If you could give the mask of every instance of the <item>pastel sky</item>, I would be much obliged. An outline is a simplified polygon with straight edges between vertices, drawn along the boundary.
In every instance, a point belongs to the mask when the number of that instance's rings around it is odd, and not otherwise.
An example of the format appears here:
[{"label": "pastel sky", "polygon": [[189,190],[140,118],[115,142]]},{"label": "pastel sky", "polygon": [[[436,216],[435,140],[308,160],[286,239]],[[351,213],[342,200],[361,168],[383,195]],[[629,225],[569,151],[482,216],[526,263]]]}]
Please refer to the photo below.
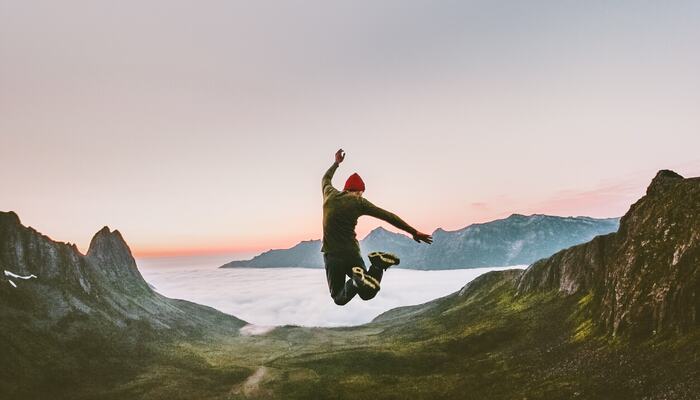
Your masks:
[{"label": "pastel sky", "polygon": [[[23,222],[58,240],[74,242],[84,251],[92,235],[105,224],[120,230],[138,256],[223,251],[254,252],[321,236],[320,178],[340,146],[348,154],[334,181],[340,187],[351,172],[360,172],[367,184],[366,196],[375,203],[395,212],[422,231],[453,229],[519,212],[565,215],[619,216],[640,196],[657,169],[671,168],[686,176],[700,175],[700,2],[694,1],[292,1],[0,1],[0,210],[16,210]],[[364,218],[357,231],[362,236],[379,223]]]}]

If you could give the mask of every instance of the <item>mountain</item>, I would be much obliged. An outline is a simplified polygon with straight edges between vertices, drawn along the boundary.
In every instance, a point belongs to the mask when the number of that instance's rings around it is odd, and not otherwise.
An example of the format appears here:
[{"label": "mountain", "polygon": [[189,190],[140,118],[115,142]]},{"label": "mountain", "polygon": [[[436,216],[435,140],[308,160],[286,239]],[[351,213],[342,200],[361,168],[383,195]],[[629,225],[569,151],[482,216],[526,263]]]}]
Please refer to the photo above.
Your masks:
[{"label": "mountain", "polygon": [[[207,307],[185,301],[167,298],[153,291],[143,279],[127,245],[120,233],[105,227],[95,234],[85,255],[81,254],[76,246],[53,241],[31,228],[23,226],[15,212],[0,212],[0,273],[3,278],[0,282],[0,341],[4,350],[0,363],[0,394],[0,398],[20,398],[33,389],[29,386],[16,385],[20,378],[32,380],[32,386],[42,388],[48,392],[68,384],[80,384],[83,373],[93,376],[95,385],[110,381],[116,367],[120,373],[141,368],[141,361],[152,353],[143,344],[148,340],[176,340],[180,338],[202,338],[214,335],[236,335],[245,322]],[[125,356],[134,357],[128,366],[111,361]],[[26,281],[13,276],[36,276]]]},{"label": "mountain", "polygon": [[[437,230],[433,233],[434,243],[429,246],[417,243],[405,235],[391,232],[381,227],[375,229],[360,241],[361,250],[365,255],[373,251],[386,251],[400,255],[402,268],[433,270],[497,266],[524,265],[549,256],[562,249],[585,242],[596,236],[616,231],[619,224],[619,218],[597,219],[586,217],[562,217],[542,215],[525,216],[518,214],[513,214],[507,218],[480,224],[474,224],[456,231]],[[229,262],[221,268],[246,267],[268,268],[273,267],[298,267],[323,268],[320,240],[303,241],[290,249],[271,250],[257,256],[250,260]]]},{"label": "mountain", "polygon": [[700,211],[700,179],[684,179],[673,171],[663,170],[658,173],[648,188],[646,195],[632,206],[627,214],[622,218],[619,232],[597,237],[590,242],[564,250],[547,259],[539,261],[532,265],[519,280],[518,290],[521,294],[536,291],[557,290],[566,294],[589,293],[592,299],[593,320],[599,321],[600,328],[613,335],[628,332],[644,336],[689,330],[700,322]]},{"label": "mountain", "polygon": [[308,241],[303,241],[289,249],[275,249],[267,251],[257,256],[250,260],[234,261],[223,266],[221,268],[238,267],[254,267],[258,268],[277,267],[314,267],[321,268],[323,265],[322,257],[320,252],[321,244],[321,240],[310,240]]},{"label": "mountain", "polygon": [[55,242],[22,225],[13,213],[0,213],[0,262],[18,275],[34,275],[38,277],[0,286],[0,399],[158,399],[515,399],[696,399],[700,389],[700,227],[700,178],[685,179],[670,171],[661,171],[652,181],[645,196],[634,204],[621,220],[619,230],[564,250],[522,269],[489,272],[466,284],[460,291],[423,304],[393,309],[362,326],[326,329],[284,326],[253,337],[242,334],[242,321],[195,304],[167,299],[152,292],[140,277],[121,235],[106,228],[98,234],[93,251],[82,257],[73,246]]},{"label": "mountain", "polygon": [[[38,317],[47,318],[41,325],[48,329],[55,328],[54,324],[66,319],[79,319],[87,315],[98,317],[105,323],[120,328],[141,321],[156,329],[185,333],[202,330],[202,324],[210,324],[212,316],[216,325],[224,314],[217,312],[210,308],[183,301],[169,299],[153,291],[143,279],[128,246],[119,232],[105,227],[96,233],[91,241],[86,255],[81,255],[76,246],[53,241],[29,227],[24,227],[14,212],[0,212],[0,265],[2,269],[20,275],[34,275],[38,278],[28,281],[17,281],[18,289],[6,284],[0,285],[0,298],[3,306],[14,304],[42,312],[23,315],[19,313],[10,315],[7,307],[3,307],[3,316],[21,319],[23,324],[30,324]],[[242,320],[228,327],[234,329],[245,324]],[[198,312],[193,316],[188,315],[196,307]],[[196,319],[201,315],[207,318]]]},{"label": "mountain", "polygon": [[440,265],[446,268],[498,266],[519,265],[528,264],[542,258],[547,257],[559,250],[590,240],[595,236],[617,231],[619,223],[619,218],[595,219],[587,217],[559,217],[543,215],[526,216],[518,214],[514,214],[507,218],[482,224],[474,224],[460,230],[451,232],[439,230],[434,233],[434,244],[424,247],[425,253],[421,261],[415,261],[424,268],[433,265]]}]

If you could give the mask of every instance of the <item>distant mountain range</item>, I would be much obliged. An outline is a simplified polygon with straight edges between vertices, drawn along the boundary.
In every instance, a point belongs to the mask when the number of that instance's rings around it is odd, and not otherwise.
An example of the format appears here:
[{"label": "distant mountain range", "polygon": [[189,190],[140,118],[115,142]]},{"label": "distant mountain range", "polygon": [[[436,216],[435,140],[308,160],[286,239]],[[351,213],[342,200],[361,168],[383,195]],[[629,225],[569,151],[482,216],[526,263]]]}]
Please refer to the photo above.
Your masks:
[{"label": "distant mountain range", "polygon": [[[455,231],[436,230],[433,234],[434,241],[432,245],[419,244],[406,235],[391,232],[381,227],[375,229],[359,242],[363,255],[373,251],[385,251],[397,254],[402,259],[399,267],[411,269],[434,270],[496,266],[525,265],[549,256],[565,248],[589,241],[596,236],[618,231],[619,218],[600,219],[585,217],[564,217],[544,215],[526,215],[514,214],[507,218],[479,224],[473,224]],[[249,260],[229,262],[220,268],[252,267],[259,268],[292,267],[323,268],[320,239],[302,242],[289,249],[269,250]]]}]

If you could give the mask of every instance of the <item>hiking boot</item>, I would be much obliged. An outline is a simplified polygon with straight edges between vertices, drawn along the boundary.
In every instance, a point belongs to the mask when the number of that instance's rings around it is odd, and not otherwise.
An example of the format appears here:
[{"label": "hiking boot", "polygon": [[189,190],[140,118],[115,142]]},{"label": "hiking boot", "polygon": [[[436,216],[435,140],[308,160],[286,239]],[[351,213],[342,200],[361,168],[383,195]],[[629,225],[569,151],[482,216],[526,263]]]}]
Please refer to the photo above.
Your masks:
[{"label": "hiking boot", "polygon": [[394,265],[398,265],[400,263],[400,259],[395,255],[390,253],[382,252],[373,252],[368,255],[368,257],[372,265],[383,270],[385,270]]},{"label": "hiking boot", "polygon": [[380,287],[379,282],[373,277],[367,274],[363,267],[352,267],[352,279],[354,284],[359,290],[364,292],[371,291],[379,291]]}]

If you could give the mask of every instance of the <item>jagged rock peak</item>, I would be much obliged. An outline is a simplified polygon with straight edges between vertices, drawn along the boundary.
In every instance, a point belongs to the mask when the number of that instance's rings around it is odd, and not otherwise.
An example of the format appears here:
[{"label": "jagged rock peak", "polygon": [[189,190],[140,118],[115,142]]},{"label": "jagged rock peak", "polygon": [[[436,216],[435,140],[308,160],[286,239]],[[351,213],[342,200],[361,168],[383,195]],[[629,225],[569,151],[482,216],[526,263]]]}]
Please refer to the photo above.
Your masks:
[{"label": "jagged rock peak", "polygon": [[381,226],[380,226],[370,231],[370,233],[366,236],[369,237],[376,237],[389,235],[394,233],[392,232],[391,232]]},{"label": "jagged rock peak", "polygon": [[684,177],[671,170],[664,170],[659,171],[655,176],[648,187],[646,193],[650,194],[663,191],[680,180],[684,180]]},{"label": "jagged rock peak", "polygon": [[660,170],[656,175],[654,179],[661,178],[677,178],[684,179],[684,177],[677,173],[671,170],[667,170],[663,169],[665,170]]},{"label": "jagged rock peak", "polygon": [[138,288],[149,293],[150,290],[138,270],[136,263],[126,242],[118,230],[111,231],[109,227],[105,226],[99,231],[93,237],[86,255],[93,263],[97,269],[102,272],[111,284],[124,288],[135,294]]},{"label": "jagged rock peak", "polygon": [[131,256],[131,252],[126,242],[118,230],[111,231],[108,226],[105,226],[95,234],[91,240],[87,254],[89,256],[95,256],[98,252],[105,251],[118,251],[124,253],[124,252]]},{"label": "jagged rock peak", "polygon": [[7,223],[15,225],[19,225],[22,223],[21,222],[18,216],[15,212],[11,211],[5,212],[0,211],[0,223]]},{"label": "jagged rock peak", "polygon": [[105,265],[122,265],[129,269],[136,271],[136,264],[129,247],[124,239],[118,230],[111,231],[106,225],[92,237],[86,256],[94,260],[98,260],[98,264]]},{"label": "jagged rock peak", "polygon": [[362,241],[368,240],[370,241],[395,240],[398,238],[406,236],[406,235],[402,233],[398,233],[388,230],[381,226],[379,226],[368,233]]}]

